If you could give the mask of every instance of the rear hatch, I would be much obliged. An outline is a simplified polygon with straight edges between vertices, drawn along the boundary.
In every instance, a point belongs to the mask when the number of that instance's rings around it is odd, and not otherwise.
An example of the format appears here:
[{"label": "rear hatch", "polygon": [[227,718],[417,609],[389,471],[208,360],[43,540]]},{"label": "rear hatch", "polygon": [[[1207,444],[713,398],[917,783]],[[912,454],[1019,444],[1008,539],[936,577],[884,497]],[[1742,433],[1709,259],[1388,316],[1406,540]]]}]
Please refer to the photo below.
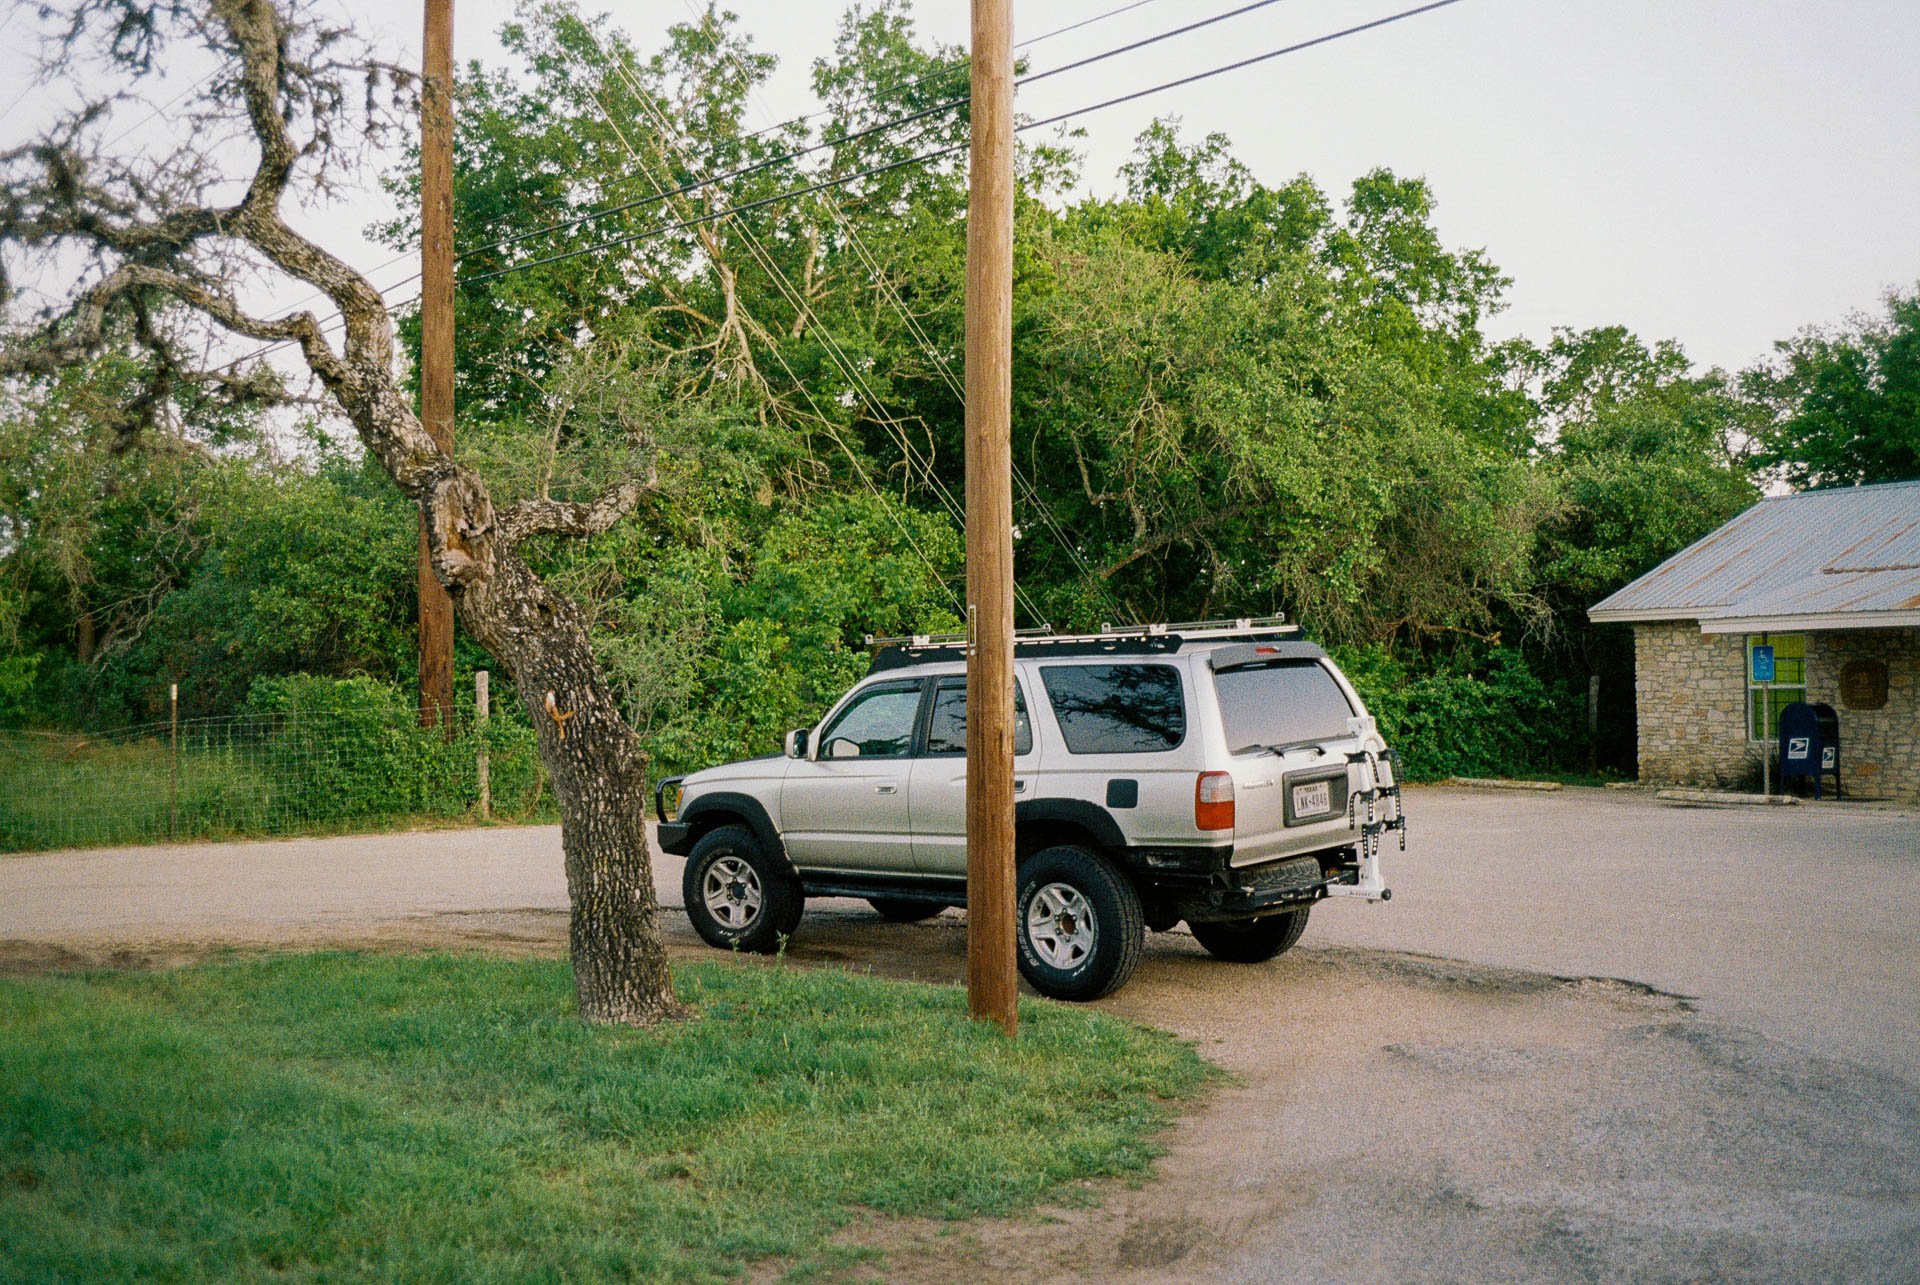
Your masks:
[{"label": "rear hatch", "polygon": [[1251,865],[1340,843],[1347,832],[1348,754],[1360,747],[1351,723],[1359,714],[1317,647],[1297,642],[1223,647],[1209,657],[1235,788],[1234,865]]}]

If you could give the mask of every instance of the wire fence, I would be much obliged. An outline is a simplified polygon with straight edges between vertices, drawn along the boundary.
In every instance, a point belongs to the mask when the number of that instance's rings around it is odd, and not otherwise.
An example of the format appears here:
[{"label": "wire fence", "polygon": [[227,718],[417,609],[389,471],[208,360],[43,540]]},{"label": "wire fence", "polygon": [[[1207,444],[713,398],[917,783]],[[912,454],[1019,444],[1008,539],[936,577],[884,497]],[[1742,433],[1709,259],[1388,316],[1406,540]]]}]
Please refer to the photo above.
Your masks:
[{"label": "wire fence", "polygon": [[389,828],[441,819],[526,821],[549,818],[554,808],[530,728],[461,712],[450,728],[426,728],[400,710],[347,710],[238,715],[162,722],[98,732],[0,732],[0,852]]}]

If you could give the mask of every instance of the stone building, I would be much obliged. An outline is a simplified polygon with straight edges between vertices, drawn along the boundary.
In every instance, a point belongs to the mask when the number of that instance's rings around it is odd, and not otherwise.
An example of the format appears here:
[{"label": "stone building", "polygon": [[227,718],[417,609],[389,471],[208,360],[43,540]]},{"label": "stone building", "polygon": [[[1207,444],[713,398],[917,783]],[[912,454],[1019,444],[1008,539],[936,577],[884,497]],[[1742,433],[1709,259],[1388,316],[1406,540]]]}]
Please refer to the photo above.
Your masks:
[{"label": "stone building", "polygon": [[[1841,780],[1848,795],[1920,802],[1920,481],[1797,493],[1765,500],[1590,609],[1591,620],[1630,624],[1634,631],[1640,779],[1649,783],[1759,787],[1763,751],[1778,757],[1778,717],[1783,706],[1800,701],[1830,705],[1838,716]],[[1773,681],[1756,679],[1755,657],[1773,657]]]}]

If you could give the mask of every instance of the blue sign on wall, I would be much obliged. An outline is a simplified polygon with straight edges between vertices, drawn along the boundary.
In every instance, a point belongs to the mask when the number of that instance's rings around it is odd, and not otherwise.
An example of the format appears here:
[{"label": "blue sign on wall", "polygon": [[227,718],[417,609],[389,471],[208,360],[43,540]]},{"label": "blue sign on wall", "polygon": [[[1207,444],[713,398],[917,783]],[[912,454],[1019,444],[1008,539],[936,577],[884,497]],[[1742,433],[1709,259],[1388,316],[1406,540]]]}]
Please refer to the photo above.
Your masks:
[{"label": "blue sign on wall", "polygon": [[1774,650],[1771,645],[1754,645],[1751,652],[1752,681],[1759,683],[1770,683],[1775,681],[1775,661]]}]

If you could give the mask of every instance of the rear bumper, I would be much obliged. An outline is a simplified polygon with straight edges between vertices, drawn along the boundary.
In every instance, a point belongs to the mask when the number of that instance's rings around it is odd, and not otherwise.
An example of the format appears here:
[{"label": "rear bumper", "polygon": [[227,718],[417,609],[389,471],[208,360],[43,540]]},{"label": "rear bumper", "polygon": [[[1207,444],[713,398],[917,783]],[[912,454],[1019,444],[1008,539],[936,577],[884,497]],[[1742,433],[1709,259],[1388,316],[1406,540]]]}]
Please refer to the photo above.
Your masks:
[{"label": "rear bumper", "polygon": [[1339,877],[1324,874],[1319,858],[1311,854],[1234,871],[1228,882],[1186,894],[1175,903],[1180,917],[1191,923],[1244,919],[1301,908],[1325,897],[1327,888]]}]

